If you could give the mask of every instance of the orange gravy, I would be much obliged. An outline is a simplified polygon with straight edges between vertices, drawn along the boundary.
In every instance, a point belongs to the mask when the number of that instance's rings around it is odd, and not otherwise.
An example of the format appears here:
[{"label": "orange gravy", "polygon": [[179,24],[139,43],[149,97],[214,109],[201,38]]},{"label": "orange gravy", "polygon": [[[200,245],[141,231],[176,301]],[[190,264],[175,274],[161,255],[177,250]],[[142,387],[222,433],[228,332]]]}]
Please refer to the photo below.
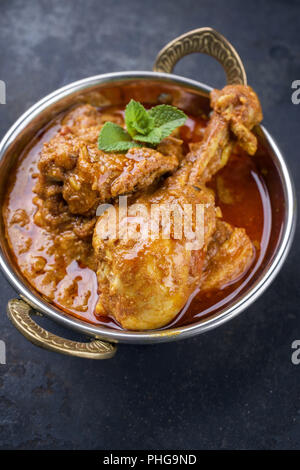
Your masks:
[{"label": "orange gravy", "polygon": [[[71,315],[94,324],[121,329],[110,317],[96,317],[94,311],[97,299],[97,282],[96,273],[88,267],[81,265],[75,260],[60,257],[55,254],[55,244],[51,233],[36,225],[32,219],[37,209],[33,202],[34,194],[33,189],[36,183],[37,164],[43,143],[51,139],[60,127],[60,117],[45,129],[40,132],[22,154],[11,177],[4,207],[4,216],[7,238],[18,268],[33,287],[42,294],[44,298]],[[261,171],[257,165],[256,157],[250,157],[242,151],[232,155],[226,167],[217,173],[209,185],[216,193],[216,203],[221,209],[225,221],[235,226],[245,228],[255,247],[255,259],[249,271],[241,278],[230,285],[226,285],[220,290],[203,294],[197,291],[193,294],[184,308],[170,325],[177,326],[193,323],[201,317],[211,315],[224,306],[241,291],[253,276],[262,262],[269,242],[272,220],[272,214],[269,194]],[[189,116],[185,126],[180,129],[181,137],[184,141],[187,149],[187,143],[201,140],[207,121],[199,117]],[[47,279],[43,273],[32,278],[29,265],[35,262],[46,266],[57,273],[57,282],[54,296],[49,297]],[[27,223],[23,224],[24,210]],[[122,111],[114,108],[114,113]]]}]

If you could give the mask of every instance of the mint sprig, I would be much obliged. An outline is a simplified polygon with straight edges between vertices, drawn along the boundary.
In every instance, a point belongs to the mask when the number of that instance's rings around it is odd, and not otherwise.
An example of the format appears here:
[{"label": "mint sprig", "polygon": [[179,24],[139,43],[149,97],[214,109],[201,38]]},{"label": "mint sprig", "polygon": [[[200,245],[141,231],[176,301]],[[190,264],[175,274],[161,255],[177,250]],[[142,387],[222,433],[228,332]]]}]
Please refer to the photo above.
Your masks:
[{"label": "mint sprig", "polygon": [[174,106],[166,105],[159,105],[154,107],[148,111],[144,108],[142,104],[132,99],[125,108],[125,120],[126,130],[120,126],[111,122],[106,122],[100,132],[98,139],[98,149],[108,152],[124,152],[133,147],[140,147],[146,144],[151,146],[155,146],[159,144],[161,140],[168,136],[178,127],[183,125],[188,117],[183,112]]},{"label": "mint sprig", "polygon": [[122,127],[114,123],[110,122],[106,122],[102,128],[99,135],[98,140],[98,147],[100,150],[104,150],[108,152],[121,152],[126,151],[135,146],[139,146],[133,142],[129,133],[125,131]]},{"label": "mint sprig", "polygon": [[137,135],[141,134],[146,135],[153,129],[154,125],[154,121],[153,119],[141,103],[131,100],[126,107],[125,112],[125,119],[126,127],[128,132],[133,139]]}]

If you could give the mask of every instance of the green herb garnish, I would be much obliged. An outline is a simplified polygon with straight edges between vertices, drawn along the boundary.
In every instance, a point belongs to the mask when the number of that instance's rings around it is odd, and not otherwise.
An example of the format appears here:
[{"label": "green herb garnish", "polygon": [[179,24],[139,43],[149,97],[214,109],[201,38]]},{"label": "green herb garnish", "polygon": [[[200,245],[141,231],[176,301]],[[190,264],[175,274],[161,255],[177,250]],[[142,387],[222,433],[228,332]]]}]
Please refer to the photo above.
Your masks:
[{"label": "green herb garnish", "polygon": [[180,110],[174,106],[162,104],[154,107],[148,111],[144,108],[142,104],[136,101],[131,100],[126,107],[125,112],[125,120],[126,130],[120,126],[111,122],[106,122],[100,132],[98,139],[98,148],[107,152],[124,152],[133,147],[140,147],[146,144],[151,146],[155,146],[159,144],[161,140],[170,135],[177,127],[182,126],[188,117]]}]

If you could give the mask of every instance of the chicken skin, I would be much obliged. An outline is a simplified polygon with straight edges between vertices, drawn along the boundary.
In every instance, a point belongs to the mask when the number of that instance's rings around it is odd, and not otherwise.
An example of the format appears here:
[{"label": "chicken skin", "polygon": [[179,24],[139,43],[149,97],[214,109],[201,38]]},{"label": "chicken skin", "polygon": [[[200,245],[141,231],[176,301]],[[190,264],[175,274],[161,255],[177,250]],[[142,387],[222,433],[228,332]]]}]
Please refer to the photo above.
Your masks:
[{"label": "chicken skin", "polygon": [[242,85],[230,85],[221,90],[212,90],[210,97],[213,112],[201,142],[190,144],[190,152],[186,157],[187,162],[186,169],[190,172],[189,181],[191,184],[199,182],[205,183],[209,181],[215,173],[225,166],[236,142],[250,155],[254,155],[257,148],[257,141],[255,135],[251,132],[252,128],[262,120],[262,113],[260,103],[255,93],[250,87]]},{"label": "chicken skin", "polygon": [[[235,228],[219,220],[221,216],[220,211],[215,205],[214,194],[205,185],[217,171],[225,165],[235,144],[238,144],[253,156],[256,150],[256,137],[250,130],[263,119],[257,96],[250,87],[238,85],[225,87],[222,91],[215,90],[211,94],[212,115],[201,142],[190,146],[190,150],[176,171],[157,186],[151,186],[145,191],[130,198],[129,203],[128,214],[122,214],[117,202],[98,218],[93,237],[93,246],[98,265],[97,275],[98,279],[99,297],[96,309],[96,315],[112,315],[122,327],[132,330],[143,330],[160,328],[172,321],[181,310],[197,287],[204,290],[218,288],[227,281],[232,282],[244,274],[253,260],[254,248],[244,229]],[[153,226],[153,207],[158,208],[164,213],[166,207],[176,208],[177,212],[170,225],[170,219],[162,217],[159,222],[159,236],[153,239],[148,232],[143,239],[145,228]],[[191,211],[191,231],[176,232],[175,222],[188,206]],[[112,236],[104,236],[103,228],[108,220],[119,220],[119,231]],[[129,219],[137,221],[134,232],[135,236],[123,237],[124,227],[128,228]],[[191,232],[196,238],[197,244],[191,243]],[[197,220],[198,208],[202,215]]]},{"label": "chicken skin", "polygon": [[216,230],[208,246],[201,282],[201,291],[216,290],[229,285],[245,273],[250,266],[254,255],[254,249],[251,241],[247,235],[244,228],[236,228],[223,221],[217,220]]},{"label": "chicken skin", "polygon": [[[185,235],[175,239],[175,226],[170,227],[170,237],[163,238],[161,231],[157,238],[151,239],[149,234],[136,240],[131,237],[125,239],[120,236],[113,238],[103,239],[101,217],[96,225],[93,238],[93,245],[98,261],[98,272],[99,299],[96,309],[97,315],[106,315],[111,313],[124,328],[135,330],[155,329],[170,322],[185,304],[189,296],[199,284],[205,255],[206,246],[215,230],[216,218],[213,192],[205,187],[199,188],[188,185],[182,186],[180,177],[169,177],[163,186],[152,194],[140,196],[129,208],[131,216],[121,218],[118,206],[116,209],[120,230],[134,218],[136,206],[138,217],[138,227],[150,226],[154,219],[151,215],[152,207],[161,209],[175,207],[182,213],[186,204],[195,208],[197,204],[204,209],[200,217],[201,228],[198,228],[195,211],[192,215],[192,229],[204,230],[197,249],[192,249],[187,246],[190,241]],[[138,213],[139,205],[143,207],[145,213]],[[159,223],[165,228],[163,217]]]}]

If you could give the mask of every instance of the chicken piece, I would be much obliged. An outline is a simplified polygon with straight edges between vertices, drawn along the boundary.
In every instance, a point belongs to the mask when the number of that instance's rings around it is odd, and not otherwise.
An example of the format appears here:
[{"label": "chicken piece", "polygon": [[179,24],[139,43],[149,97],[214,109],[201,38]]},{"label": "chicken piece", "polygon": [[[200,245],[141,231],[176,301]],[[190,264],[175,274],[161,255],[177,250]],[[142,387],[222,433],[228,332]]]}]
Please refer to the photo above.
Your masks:
[{"label": "chicken piece", "polygon": [[224,166],[227,162],[233,147],[237,143],[251,155],[255,154],[257,147],[257,140],[255,136],[251,131],[253,127],[259,123],[262,119],[262,113],[260,103],[254,91],[249,86],[239,85],[230,85],[220,90],[213,90],[210,95],[213,112],[207,128],[206,128],[202,142],[196,143],[190,145],[191,152],[188,154],[187,159],[193,167],[189,177],[192,184],[200,181],[204,183],[210,180],[213,175]]},{"label": "chicken piece", "polygon": [[[118,207],[112,208],[117,214],[119,222],[119,230],[121,234],[126,223],[130,226],[130,219],[134,221],[135,209],[140,205],[145,209],[141,215],[137,209],[139,227],[146,227],[158,220],[151,212],[153,207],[159,208],[162,212],[176,206],[179,211],[183,211],[186,204],[193,208],[192,221],[192,229],[203,233],[196,248],[188,247],[189,240],[183,233],[177,240],[175,223],[171,224],[170,236],[164,239],[160,231],[157,239],[152,240],[149,234],[142,238],[135,239],[131,236],[127,239],[120,236],[104,239],[103,234],[103,216],[99,219],[95,228],[93,239],[93,245],[98,262],[97,277],[98,275],[99,299],[96,309],[96,314],[101,315],[111,314],[124,328],[132,330],[142,330],[158,328],[170,322],[183,307],[190,296],[200,282],[207,244],[215,228],[215,214],[214,197],[212,191],[204,187],[200,189],[189,185],[182,186],[179,180],[174,177],[169,177],[165,184],[151,195],[143,195],[135,200],[136,207],[132,204],[128,210],[131,215],[120,220],[120,211]],[[197,215],[195,210],[197,203],[203,210],[202,217],[196,220]],[[161,226],[166,227],[166,219],[160,218]]]},{"label": "chicken piece", "polygon": [[[169,323],[181,310],[194,290],[204,282],[204,286],[214,286],[221,282],[232,281],[249,267],[251,243],[243,229],[233,229],[232,233],[216,252],[215,256],[206,256],[213,236],[218,237],[216,230],[216,216],[220,214],[214,203],[214,196],[205,184],[217,170],[225,164],[236,140],[251,152],[255,151],[255,136],[249,131],[261,118],[260,106],[257,98],[251,88],[237,85],[211,94],[211,99],[214,111],[200,146],[195,151],[191,151],[181,163],[181,168],[163,182],[159,189],[149,190],[131,201],[130,211],[134,204],[139,204],[148,209],[138,216],[139,227],[136,231],[140,233],[153,223],[152,206],[161,208],[176,205],[183,209],[188,206],[192,208],[192,226],[195,233],[203,232],[202,244],[191,247],[186,233],[180,238],[175,237],[175,227],[167,239],[162,235],[170,222],[162,219],[160,223],[160,235],[157,239],[132,237],[122,238],[123,227],[128,218],[120,216],[120,209],[113,207],[106,213],[119,222],[120,233],[113,236],[103,230],[104,214],[98,218],[93,237],[93,245],[98,263],[97,275],[98,279],[99,299],[96,308],[96,315],[112,315],[124,328],[132,330],[156,329]],[[203,216],[199,227],[195,221],[198,206],[202,208]],[[244,251],[239,250],[238,239],[247,247]],[[220,268],[220,264],[226,261],[226,271]],[[231,255],[235,268],[230,271]],[[203,274],[204,266],[210,273],[209,277],[207,271]],[[210,269],[207,260],[211,258]]]},{"label": "chicken piece", "polygon": [[38,196],[36,202],[41,212],[36,214],[37,219],[51,220],[54,225],[57,218],[57,225],[63,220],[68,219],[68,211],[72,214],[93,217],[99,204],[121,195],[143,189],[150,185],[162,175],[174,171],[178,166],[182,141],[173,138],[161,145],[162,152],[147,148],[132,148],[125,154],[106,153],[98,149],[96,142],[103,123],[108,120],[120,123],[122,119],[121,115],[108,114],[100,115],[95,108],[89,105],[77,107],[64,118],[61,130],[48,142],[44,144],[38,165],[39,175],[35,190]]},{"label": "chicken piece", "polygon": [[104,153],[96,147],[81,145],[79,152],[79,156],[77,160],[76,167],[65,176],[62,193],[64,199],[67,203],[70,211],[75,214],[85,214],[91,210],[95,210],[98,205],[118,196],[143,189],[150,185],[163,174],[174,170],[178,165],[178,159],[174,156],[167,157],[152,149],[144,148],[131,148],[125,155],[121,154]]},{"label": "chicken piece", "polygon": [[232,227],[231,225],[223,221],[217,221],[217,227],[212,239],[209,243],[203,273],[201,285],[201,292],[223,288],[227,285],[237,281],[249,268],[253,261],[254,255],[254,247],[251,241],[247,235],[245,229]]},{"label": "chicken piece", "polygon": [[[44,194],[53,183],[59,183],[57,187],[72,214],[94,214],[98,205],[120,195],[128,193],[145,188],[165,173],[173,171],[179,164],[176,156],[165,156],[154,150],[146,148],[131,148],[125,155],[121,154],[104,153],[93,144],[87,146],[72,137],[60,145],[60,136],[58,136],[59,142],[50,142],[43,150],[39,164],[40,174],[38,183],[35,189],[36,193],[43,199]],[[57,145],[60,152],[55,152]]]}]

